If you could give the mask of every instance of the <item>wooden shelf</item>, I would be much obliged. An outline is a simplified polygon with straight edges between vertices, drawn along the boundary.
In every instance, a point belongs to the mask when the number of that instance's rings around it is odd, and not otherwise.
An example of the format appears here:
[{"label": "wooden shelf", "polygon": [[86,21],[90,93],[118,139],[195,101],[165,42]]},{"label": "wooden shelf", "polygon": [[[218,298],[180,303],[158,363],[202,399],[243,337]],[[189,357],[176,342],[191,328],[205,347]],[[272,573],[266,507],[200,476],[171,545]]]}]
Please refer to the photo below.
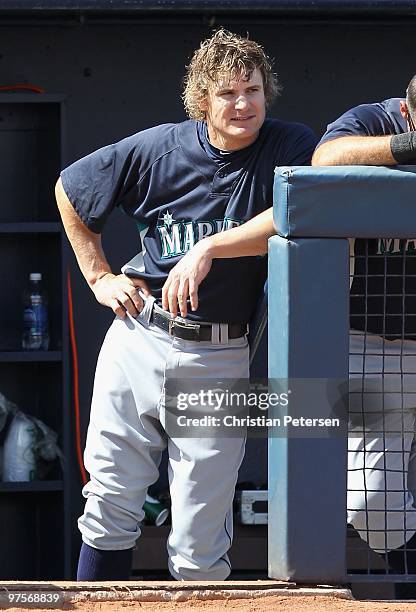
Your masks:
[{"label": "wooden shelf", "polygon": [[62,361],[62,351],[17,351],[0,351],[0,362],[57,362]]},{"label": "wooden shelf", "polygon": [[61,233],[61,224],[58,222],[15,222],[13,223],[0,223],[0,233],[26,233],[30,234],[35,233]]},{"label": "wooden shelf", "polygon": [[63,491],[64,486],[63,481],[59,480],[38,480],[40,481],[20,482],[4,482],[0,481],[0,493],[6,493],[17,492],[21,493],[32,492]]}]

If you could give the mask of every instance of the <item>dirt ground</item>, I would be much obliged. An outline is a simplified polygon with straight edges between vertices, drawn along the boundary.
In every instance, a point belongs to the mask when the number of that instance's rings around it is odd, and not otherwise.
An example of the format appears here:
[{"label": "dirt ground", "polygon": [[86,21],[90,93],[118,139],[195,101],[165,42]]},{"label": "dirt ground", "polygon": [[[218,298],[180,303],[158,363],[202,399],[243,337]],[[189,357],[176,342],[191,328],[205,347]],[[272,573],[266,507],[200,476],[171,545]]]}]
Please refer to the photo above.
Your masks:
[{"label": "dirt ground", "polygon": [[[238,612],[242,611],[253,612],[287,612],[291,611],[310,612],[376,612],[405,612],[416,611],[416,602],[362,601],[339,599],[326,596],[283,596],[275,596],[261,597],[253,599],[216,600],[212,601],[158,602],[123,601],[119,602],[86,602],[72,603],[63,608],[57,609],[85,612],[128,612],[135,610],[146,612]],[[22,612],[32,610],[35,608],[8,608],[9,611]],[[36,608],[36,610],[47,610],[44,608]]]}]

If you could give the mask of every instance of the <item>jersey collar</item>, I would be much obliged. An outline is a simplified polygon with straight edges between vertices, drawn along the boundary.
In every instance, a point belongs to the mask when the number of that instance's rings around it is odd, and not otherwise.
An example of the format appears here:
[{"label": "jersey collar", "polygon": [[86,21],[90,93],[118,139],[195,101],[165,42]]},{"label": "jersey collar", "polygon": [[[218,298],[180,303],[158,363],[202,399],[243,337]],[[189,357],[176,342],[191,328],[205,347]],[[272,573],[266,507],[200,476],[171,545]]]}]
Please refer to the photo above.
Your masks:
[{"label": "jersey collar", "polygon": [[209,178],[218,170],[219,165],[224,166],[225,164],[231,168],[241,167],[246,159],[251,155],[253,150],[260,146],[265,136],[267,118],[261,127],[258,138],[249,146],[237,151],[233,151],[226,155],[222,155],[216,148],[211,145],[206,137],[206,148],[210,147],[207,152],[200,140],[201,136],[204,137],[204,132],[195,120],[188,120],[178,125],[178,139],[183,153],[192,163],[200,173]]}]

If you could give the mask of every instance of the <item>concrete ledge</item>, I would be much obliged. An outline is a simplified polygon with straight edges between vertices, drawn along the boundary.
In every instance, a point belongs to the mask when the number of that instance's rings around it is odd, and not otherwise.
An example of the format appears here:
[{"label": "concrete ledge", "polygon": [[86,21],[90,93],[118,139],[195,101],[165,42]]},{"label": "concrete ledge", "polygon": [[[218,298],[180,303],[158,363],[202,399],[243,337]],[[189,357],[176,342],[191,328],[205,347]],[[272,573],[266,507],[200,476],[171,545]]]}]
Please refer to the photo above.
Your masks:
[{"label": "concrete ledge", "polygon": [[12,582],[0,581],[0,601],[6,595],[17,593],[33,594],[38,593],[59,593],[61,603],[77,603],[85,601],[97,602],[114,601],[162,602],[179,601],[249,599],[271,596],[319,596],[351,600],[354,599],[349,589],[343,588],[335,588],[327,585],[311,586],[296,585],[288,582],[257,580],[259,581],[183,581],[161,582],[143,581],[139,582],[129,581],[117,583],[113,582],[42,582],[20,581]]}]

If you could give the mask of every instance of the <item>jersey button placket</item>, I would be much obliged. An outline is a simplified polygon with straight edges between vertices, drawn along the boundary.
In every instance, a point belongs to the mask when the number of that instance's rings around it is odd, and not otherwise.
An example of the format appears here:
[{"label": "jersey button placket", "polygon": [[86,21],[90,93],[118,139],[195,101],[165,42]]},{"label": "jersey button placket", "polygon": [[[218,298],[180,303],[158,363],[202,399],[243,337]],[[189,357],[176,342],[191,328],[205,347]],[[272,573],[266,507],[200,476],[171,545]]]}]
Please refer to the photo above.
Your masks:
[{"label": "jersey button placket", "polygon": [[229,183],[229,173],[226,167],[224,165],[216,172],[213,179],[211,193],[229,193],[231,186]]}]

